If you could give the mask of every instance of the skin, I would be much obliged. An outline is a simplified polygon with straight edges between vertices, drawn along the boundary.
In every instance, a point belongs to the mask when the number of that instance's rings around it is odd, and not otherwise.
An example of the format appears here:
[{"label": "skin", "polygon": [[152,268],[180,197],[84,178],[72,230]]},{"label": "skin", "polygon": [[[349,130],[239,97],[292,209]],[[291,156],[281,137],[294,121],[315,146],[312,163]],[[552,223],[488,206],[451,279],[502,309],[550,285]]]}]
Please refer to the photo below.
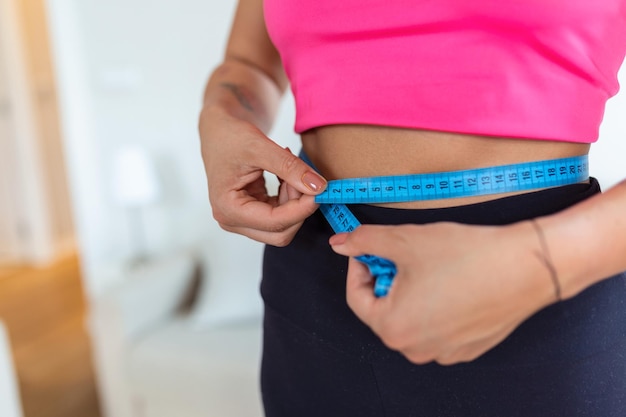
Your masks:
[{"label": "skin", "polygon": [[[589,286],[626,269],[626,182],[557,214],[536,219],[545,239],[545,248],[530,221],[497,227],[439,223],[427,225],[378,226],[364,225],[352,233],[333,236],[329,242],[337,253],[351,257],[347,277],[347,302],[356,315],[372,329],[386,345],[418,364],[435,361],[444,365],[473,360],[499,343],[529,316],[557,300],[551,268],[555,270],[563,300],[574,296]],[[213,215],[222,228],[271,245],[284,246],[290,242],[304,220],[317,209],[313,196],[324,189],[326,182],[294,155],[266,137],[287,84],[278,54],[268,38],[263,18],[261,0],[240,0],[223,62],[213,73],[206,88],[199,126],[201,145]],[[327,179],[387,174],[400,174],[465,169],[586,154],[590,146],[575,143],[488,137],[377,126],[340,125],[319,127],[301,135],[304,149]],[[388,297],[374,298],[368,269],[352,258],[365,252],[392,259],[399,269]],[[479,198],[407,203],[397,207],[424,208],[466,204],[498,197],[484,196]],[[283,181],[277,196],[269,196],[262,177],[265,170],[276,175]]]}]

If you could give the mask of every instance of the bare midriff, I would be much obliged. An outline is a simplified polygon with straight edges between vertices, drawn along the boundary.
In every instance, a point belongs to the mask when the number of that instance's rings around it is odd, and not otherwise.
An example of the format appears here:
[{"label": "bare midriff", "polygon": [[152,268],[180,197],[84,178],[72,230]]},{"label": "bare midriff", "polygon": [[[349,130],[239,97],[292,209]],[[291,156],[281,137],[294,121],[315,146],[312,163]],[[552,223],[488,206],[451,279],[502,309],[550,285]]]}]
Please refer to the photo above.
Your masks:
[{"label": "bare midriff", "polygon": [[[591,145],[570,142],[492,137],[422,130],[406,129],[364,125],[334,125],[313,129],[302,134],[303,149],[320,172],[327,180],[346,178],[386,175],[398,175],[471,169],[517,163],[569,157],[587,154]],[[377,204],[382,206],[404,208],[429,208],[446,207],[470,204],[504,197],[515,193],[468,197],[451,199]]]}]

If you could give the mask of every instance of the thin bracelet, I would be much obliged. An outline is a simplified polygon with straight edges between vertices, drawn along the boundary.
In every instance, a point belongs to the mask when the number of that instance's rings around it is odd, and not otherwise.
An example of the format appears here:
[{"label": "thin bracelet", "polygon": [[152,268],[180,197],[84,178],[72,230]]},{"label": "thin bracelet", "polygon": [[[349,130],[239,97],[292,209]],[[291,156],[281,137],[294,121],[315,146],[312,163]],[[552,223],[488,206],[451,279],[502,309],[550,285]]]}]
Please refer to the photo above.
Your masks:
[{"label": "thin bracelet", "polygon": [[559,301],[562,301],[561,288],[558,277],[557,272],[552,261],[546,239],[542,229],[538,223],[536,219],[529,220],[535,229],[539,239],[543,252],[543,254],[539,254],[542,261],[549,271],[555,290],[556,299]]}]

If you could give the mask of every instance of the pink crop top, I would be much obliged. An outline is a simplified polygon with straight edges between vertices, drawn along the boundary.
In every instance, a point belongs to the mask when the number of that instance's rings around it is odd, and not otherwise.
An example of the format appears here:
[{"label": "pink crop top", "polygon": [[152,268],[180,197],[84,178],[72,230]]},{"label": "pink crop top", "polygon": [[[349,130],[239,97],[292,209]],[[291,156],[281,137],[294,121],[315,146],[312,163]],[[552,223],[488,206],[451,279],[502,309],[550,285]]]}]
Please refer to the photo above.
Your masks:
[{"label": "pink crop top", "polygon": [[626,52],[626,0],[264,0],[265,16],[269,34],[282,58],[296,102],[296,132],[302,132],[314,127],[333,124],[370,124],[487,135],[572,141],[588,143],[597,140],[606,101],[618,91],[617,73]]}]

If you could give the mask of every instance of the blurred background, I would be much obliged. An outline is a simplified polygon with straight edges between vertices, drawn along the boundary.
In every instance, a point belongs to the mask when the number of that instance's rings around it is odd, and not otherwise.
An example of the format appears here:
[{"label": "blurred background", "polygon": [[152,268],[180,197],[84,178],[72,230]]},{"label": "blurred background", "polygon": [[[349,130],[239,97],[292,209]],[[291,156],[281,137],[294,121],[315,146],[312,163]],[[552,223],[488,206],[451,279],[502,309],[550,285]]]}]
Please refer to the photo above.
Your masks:
[{"label": "blurred background", "polygon": [[[50,417],[261,416],[257,384],[261,307],[258,293],[261,245],[222,231],[211,218],[196,126],[204,83],[221,56],[236,1],[166,0],[0,0],[0,324],[0,399],[0,417]],[[609,102],[600,142],[592,148],[591,169],[605,189],[626,176],[626,94],[622,93]],[[287,97],[271,137],[280,143],[297,150],[291,97]]]}]

